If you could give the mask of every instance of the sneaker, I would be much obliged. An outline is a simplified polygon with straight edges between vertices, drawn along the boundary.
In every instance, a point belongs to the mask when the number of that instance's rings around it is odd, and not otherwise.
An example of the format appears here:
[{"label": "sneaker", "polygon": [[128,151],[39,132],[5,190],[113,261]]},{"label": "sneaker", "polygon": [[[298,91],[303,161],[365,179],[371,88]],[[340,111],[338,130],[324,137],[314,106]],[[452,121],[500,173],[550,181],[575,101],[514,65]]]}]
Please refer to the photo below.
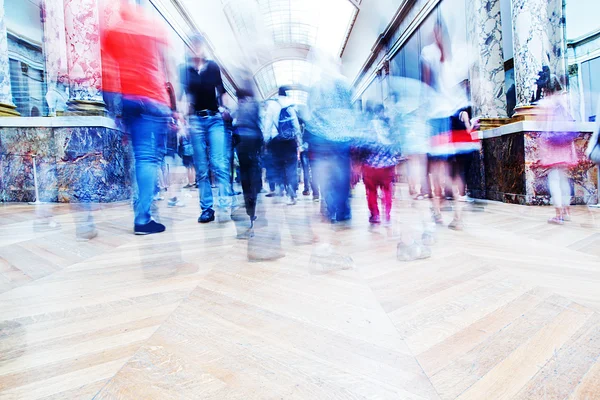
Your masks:
[{"label": "sneaker", "polygon": [[211,208],[204,210],[198,219],[198,223],[207,223],[215,220],[215,213]]},{"label": "sneaker", "polygon": [[460,221],[455,219],[454,218],[448,226],[449,229],[457,231],[462,231],[463,229],[463,223]]},{"label": "sneaker", "polygon": [[564,224],[564,222],[563,218],[559,217],[552,217],[554,218],[550,218],[548,221],[549,224],[562,225]]},{"label": "sneaker", "polygon": [[463,196],[458,196],[458,201],[460,202],[473,203],[474,201],[475,200],[471,198],[467,195]]},{"label": "sneaker", "polygon": [[265,197],[275,197],[276,195],[276,193],[274,192],[270,192],[266,194]]},{"label": "sneaker", "polygon": [[177,199],[177,197],[172,197],[174,198],[169,199],[168,203],[168,207],[184,207],[185,205],[184,203]]},{"label": "sneaker", "polygon": [[184,189],[189,189],[194,187],[194,184],[189,183],[183,186]]},{"label": "sneaker", "polygon": [[134,227],[134,234],[137,235],[147,235],[151,234],[164,232],[166,228],[163,224],[158,223],[153,220],[150,220],[150,222],[146,224],[141,225],[137,225],[137,223]]},{"label": "sneaker", "polygon": [[232,211],[223,209],[224,210],[219,209],[218,211],[217,220],[220,223],[224,223],[232,221],[231,214],[231,212]]},{"label": "sneaker", "polygon": [[313,201],[315,202],[319,202],[320,200],[320,196],[318,195],[313,195]]},{"label": "sneaker", "polygon": [[157,193],[154,197],[155,202],[156,201],[160,201],[164,200],[164,195],[163,197],[161,193]]},{"label": "sneaker", "polygon": [[310,191],[306,190],[305,190],[301,193],[305,196],[309,196],[310,195]]},{"label": "sneaker", "polygon": [[297,202],[296,198],[289,198],[287,203],[286,204],[291,206],[292,205],[296,205],[297,203]]},{"label": "sneaker", "polygon": [[373,224],[377,224],[381,223],[381,221],[380,216],[371,216],[369,219],[369,223]]},{"label": "sneaker", "polygon": [[434,221],[436,225],[442,225],[443,223],[443,219],[441,214],[434,214],[433,217],[433,221]]},{"label": "sneaker", "polygon": [[98,230],[92,227],[91,228],[85,229],[79,232],[77,232],[76,236],[76,240],[79,242],[86,242],[98,236]]}]

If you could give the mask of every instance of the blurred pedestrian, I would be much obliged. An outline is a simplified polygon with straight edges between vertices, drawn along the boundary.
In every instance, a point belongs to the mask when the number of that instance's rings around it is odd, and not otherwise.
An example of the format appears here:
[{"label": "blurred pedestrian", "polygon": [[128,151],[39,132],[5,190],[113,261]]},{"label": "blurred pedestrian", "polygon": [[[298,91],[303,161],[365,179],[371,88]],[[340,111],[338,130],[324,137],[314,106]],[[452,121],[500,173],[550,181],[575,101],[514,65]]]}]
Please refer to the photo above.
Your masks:
[{"label": "blurred pedestrian", "polygon": [[188,109],[191,141],[194,151],[194,160],[196,167],[196,180],[199,190],[201,214],[198,219],[198,223],[207,223],[215,220],[214,204],[209,172],[212,171],[218,188],[218,201],[219,221],[224,222],[230,220],[231,194],[231,133],[225,130],[222,112],[226,111],[224,100],[226,94],[223,84],[220,68],[216,62],[208,59],[205,39],[201,36],[195,36],[192,41],[192,56],[187,64],[181,68],[180,79],[189,105]]},{"label": "blurred pedestrian", "polygon": [[[286,87],[280,87],[277,100],[269,102],[267,112],[264,129],[265,139],[266,145],[271,156],[274,172],[276,190],[285,190],[288,197],[288,205],[292,205],[296,204],[298,185],[298,169],[299,150],[301,146],[301,132],[297,113],[288,96]],[[278,193],[280,196],[284,193]],[[275,132],[275,136],[271,135]],[[274,131],[272,127],[276,128]]]},{"label": "blurred pedestrian", "polygon": [[150,212],[157,180],[159,164],[164,156],[168,119],[171,115],[169,95],[166,88],[169,66],[165,57],[168,46],[166,39],[167,35],[156,22],[145,14],[142,8],[123,2],[121,6],[121,20],[107,29],[103,37],[103,49],[115,61],[122,94],[123,122],[130,135],[135,159],[135,174],[138,190],[138,194],[134,206],[134,233],[140,235],[158,233],[165,231],[165,226],[153,220]]}]

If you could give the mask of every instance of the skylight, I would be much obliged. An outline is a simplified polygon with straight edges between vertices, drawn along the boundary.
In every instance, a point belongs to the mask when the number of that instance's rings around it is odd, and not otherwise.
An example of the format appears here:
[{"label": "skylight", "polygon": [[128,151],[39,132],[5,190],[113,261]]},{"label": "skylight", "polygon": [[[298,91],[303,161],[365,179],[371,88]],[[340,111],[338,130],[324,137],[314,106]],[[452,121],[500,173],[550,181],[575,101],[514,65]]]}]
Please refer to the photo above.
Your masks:
[{"label": "skylight", "polygon": [[270,97],[281,86],[289,85],[296,86],[310,85],[311,81],[312,66],[309,62],[302,60],[279,60],[262,68],[255,76],[256,82],[264,98]]}]

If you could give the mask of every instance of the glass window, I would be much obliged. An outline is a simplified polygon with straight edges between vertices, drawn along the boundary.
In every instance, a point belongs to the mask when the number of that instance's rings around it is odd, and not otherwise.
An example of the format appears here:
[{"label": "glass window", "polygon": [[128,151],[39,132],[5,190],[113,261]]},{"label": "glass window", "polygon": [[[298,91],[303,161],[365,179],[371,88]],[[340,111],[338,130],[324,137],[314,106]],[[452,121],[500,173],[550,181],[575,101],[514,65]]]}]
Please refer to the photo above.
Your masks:
[{"label": "glass window", "polygon": [[43,26],[41,16],[41,0],[5,0],[5,13],[7,33],[10,76],[13,101],[17,107],[17,111],[23,116],[43,116],[48,115],[48,109],[45,97],[46,92],[45,75],[45,63],[43,51]]},{"label": "glass window", "polygon": [[264,98],[269,98],[281,86],[289,85],[300,86],[309,86],[312,72],[312,66],[309,62],[302,60],[279,60],[269,65],[260,70],[255,76],[256,83]]}]

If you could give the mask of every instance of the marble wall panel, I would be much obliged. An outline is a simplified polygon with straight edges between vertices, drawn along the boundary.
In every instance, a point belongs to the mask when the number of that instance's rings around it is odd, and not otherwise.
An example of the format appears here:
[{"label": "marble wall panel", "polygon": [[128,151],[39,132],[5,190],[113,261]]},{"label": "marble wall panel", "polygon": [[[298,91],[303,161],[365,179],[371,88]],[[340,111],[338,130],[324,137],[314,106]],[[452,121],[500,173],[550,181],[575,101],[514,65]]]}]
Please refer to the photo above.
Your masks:
[{"label": "marble wall panel", "polygon": [[512,5],[515,78],[517,105],[529,105],[535,92],[535,81],[544,64],[551,68],[551,72],[560,77],[566,73],[564,62],[566,44],[562,28],[562,0],[513,0]]},{"label": "marble wall panel", "polygon": [[51,128],[2,128],[0,139],[1,143],[0,148],[2,183],[0,190],[0,201],[35,201],[35,194],[33,156],[35,156],[38,186],[40,201],[57,201],[56,161],[54,153],[55,149],[54,139]]},{"label": "marble wall panel", "polygon": [[130,165],[127,148],[122,141],[122,134],[118,131],[102,127],[78,127],[76,128],[61,128],[55,130],[57,149],[57,157],[58,201],[63,202],[111,202],[125,200],[131,196],[131,182]]},{"label": "marble wall panel", "polygon": [[467,21],[472,21],[467,26],[467,38],[470,50],[474,54],[470,68],[471,97],[474,110],[474,115],[486,118],[502,118],[507,117],[506,97],[504,90],[505,79],[503,50],[502,45],[502,25],[500,9],[500,0],[466,0]]},{"label": "marble wall panel", "polygon": [[484,156],[483,146],[480,151],[473,153],[473,156],[470,167],[466,173],[466,178],[467,190],[470,196],[479,199],[487,199],[486,193],[487,193],[485,173]]},{"label": "marble wall panel", "polygon": [[[591,133],[580,133],[575,142],[575,146],[578,157],[578,164],[568,169],[568,174],[571,186],[573,204],[596,204],[598,201],[598,192],[597,188],[598,176],[598,169],[585,155],[585,151]],[[550,205],[551,201],[547,183],[547,176],[549,169],[540,165],[538,143],[538,139],[541,133],[537,132],[527,132],[525,135],[525,155],[527,204],[536,205]]]},{"label": "marble wall panel", "polygon": [[50,108],[50,112],[53,116],[56,111],[64,111],[64,106],[60,100],[68,99],[68,88],[69,84],[67,47],[65,29],[65,13],[63,0],[44,0],[44,51],[48,93],[47,98]]},{"label": "marble wall panel", "polygon": [[102,77],[99,9],[97,0],[64,0],[66,41],[67,41],[67,54],[70,85],[70,100],[76,100],[102,102]]},{"label": "marble wall panel", "polygon": [[486,139],[482,141],[482,147],[484,155],[483,163],[486,188],[486,193],[487,199],[510,203],[525,204],[525,162],[524,137],[522,133],[518,133]]},{"label": "marble wall panel", "polygon": [[68,128],[2,128],[0,138],[0,201],[6,202],[11,201],[23,202],[35,200],[35,191],[33,169],[33,155],[35,155],[40,200],[47,202],[110,202],[126,200],[131,197],[131,159],[128,145],[124,143],[121,131],[103,127],[72,127]]}]

